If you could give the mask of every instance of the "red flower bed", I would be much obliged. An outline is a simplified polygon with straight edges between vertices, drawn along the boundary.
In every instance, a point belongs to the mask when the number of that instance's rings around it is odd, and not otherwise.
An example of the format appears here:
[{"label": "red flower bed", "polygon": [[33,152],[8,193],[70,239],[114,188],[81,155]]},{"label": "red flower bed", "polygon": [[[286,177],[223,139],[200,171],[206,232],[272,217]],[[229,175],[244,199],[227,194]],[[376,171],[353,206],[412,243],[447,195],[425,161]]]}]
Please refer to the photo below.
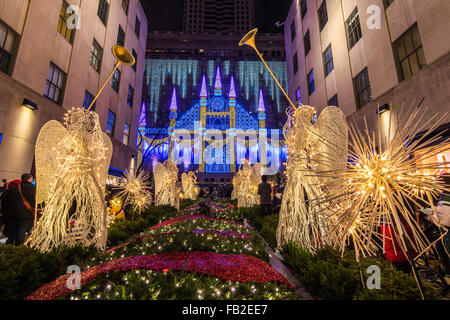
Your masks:
[{"label": "red flower bed", "polygon": [[191,220],[203,219],[208,220],[221,221],[232,224],[239,225],[243,225],[237,222],[222,219],[214,218],[204,215],[200,215],[190,216],[184,215],[186,216],[181,216],[173,219],[167,220],[152,227],[152,229],[155,229],[175,223],[182,221]]},{"label": "red flower bed", "polygon": [[[81,286],[86,284],[101,274],[119,270],[126,271],[140,269],[144,269],[165,272],[185,269],[187,271],[200,273],[218,277],[230,281],[247,282],[252,281],[261,283],[268,282],[276,282],[284,284],[291,289],[293,288],[285,278],[268,264],[260,259],[250,256],[243,255],[221,254],[210,252],[170,252],[147,256],[127,257],[95,266],[81,273]],[[43,286],[25,299],[28,300],[53,300],[71,292],[67,285],[67,281],[71,274],[67,274],[58,278],[52,282]]]}]

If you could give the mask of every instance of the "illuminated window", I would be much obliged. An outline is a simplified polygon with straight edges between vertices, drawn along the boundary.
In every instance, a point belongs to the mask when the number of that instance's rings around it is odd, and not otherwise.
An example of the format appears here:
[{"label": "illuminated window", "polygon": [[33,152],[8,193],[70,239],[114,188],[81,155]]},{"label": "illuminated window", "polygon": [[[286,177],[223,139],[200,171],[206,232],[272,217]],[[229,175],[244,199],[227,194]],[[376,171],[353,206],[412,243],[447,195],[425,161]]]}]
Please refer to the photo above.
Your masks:
[{"label": "illuminated window", "polygon": [[11,71],[11,66],[16,47],[17,39],[18,38],[15,32],[0,20],[0,71],[9,74]]},{"label": "illuminated window", "polygon": [[354,79],[354,85],[356,97],[357,105],[358,108],[360,108],[368,103],[372,100],[370,83],[367,66],[366,68],[359,73]]},{"label": "illuminated window", "polygon": [[63,93],[64,85],[65,87],[66,74],[60,69],[51,61],[47,77],[44,95],[46,97],[57,104],[61,104]]},{"label": "illuminated window", "polygon": [[68,13],[67,10],[70,6],[64,1],[63,1],[60,13],[57,29],[60,34],[70,43],[72,44],[73,38],[73,30],[68,27],[67,25],[67,21],[69,18],[71,14]]},{"label": "illuminated window", "polygon": [[132,67],[133,70],[136,71],[137,63],[137,54],[133,48],[132,53],[132,54],[135,59],[135,63]]},{"label": "illuminated window", "polygon": [[319,6],[318,14],[320,31],[322,31],[328,20],[327,9],[326,4],[326,0],[323,0],[323,1],[320,7]]},{"label": "illuminated window", "polygon": [[349,49],[351,49],[359,40],[362,36],[359,15],[357,7],[356,7],[352,13],[350,15],[346,22],[346,27],[347,37]]},{"label": "illuminated window", "polygon": [[306,14],[307,10],[307,4],[306,0],[301,0],[300,4],[301,10],[302,20]]},{"label": "illuminated window", "polygon": [[313,69],[311,69],[311,70],[308,74],[308,94],[311,95],[315,90],[314,76]]},{"label": "illuminated window", "polygon": [[326,48],[326,49],[324,53],[323,54],[324,63],[325,75],[326,76],[331,73],[331,72],[334,68],[334,64],[333,59],[331,44]]},{"label": "illuminated window", "polygon": [[305,56],[308,55],[309,52],[311,48],[310,38],[310,34],[309,29],[308,30],[304,37],[304,44],[305,52]]},{"label": "illuminated window", "polygon": [[122,141],[124,145],[128,145],[129,141],[130,133],[130,128],[128,124],[126,122],[124,125],[123,138],[123,140]]},{"label": "illuminated window", "polygon": [[[84,97],[83,106],[85,109],[89,108],[89,107],[94,99],[94,97],[91,93],[86,90],[85,93]],[[93,111],[95,110],[95,107],[96,103],[94,103],[94,104],[90,110]]]},{"label": "illuminated window", "polygon": [[106,126],[106,133],[111,136],[113,136],[114,133],[115,123],[116,114],[110,110],[108,110],[108,116]]},{"label": "illuminated window", "polygon": [[129,107],[133,107],[134,95],[134,89],[130,84],[129,87],[128,95],[127,99],[127,103]]},{"label": "illuminated window", "polygon": [[396,57],[399,73],[400,81],[402,81],[409,78],[413,75],[419,72],[420,68],[421,70],[425,64],[425,59],[423,47],[417,24],[415,24],[412,28],[405,32],[399,39],[395,41],[394,45],[394,49]]},{"label": "illuminated window", "polygon": [[113,89],[117,92],[119,91],[120,83],[121,73],[119,69],[116,69],[113,74],[112,79],[112,84],[111,84]]},{"label": "illuminated window", "polygon": [[103,50],[95,39],[94,38],[91,54],[90,61],[90,65],[98,72],[100,72],[102,59],[103,54]]},{"label": "illuminated window", "polygon": [[125,33],[121,26],[119,25],[118,35],[117,40],[117,45],[124,47],[125,41]]},{"label": "illuminated window", "polygon": [[105,26],[107,25],[108,16],[109,10],[109,5],[107,1],[105,0],[100,0],[97,14],[100,19]]}]

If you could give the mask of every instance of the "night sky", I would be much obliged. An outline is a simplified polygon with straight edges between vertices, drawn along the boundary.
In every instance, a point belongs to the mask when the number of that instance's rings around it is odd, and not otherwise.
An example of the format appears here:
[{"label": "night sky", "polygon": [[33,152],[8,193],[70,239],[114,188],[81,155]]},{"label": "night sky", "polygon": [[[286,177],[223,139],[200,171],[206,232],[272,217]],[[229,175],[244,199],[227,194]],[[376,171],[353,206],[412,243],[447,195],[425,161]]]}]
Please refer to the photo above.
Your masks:
[{"label": "night sky", "polygon": [[[163,31],[182,31],[183,9],[184,0],[141,0],[145,10],[146,10],[149,22],[149,30],[152,31],[156,30]],[[260,32],[274,32],[283,33],[283,27],[276,27],[275,24],[277,21],[284,22],[290,7],[292,0],[256,0],[256,27],[258,27]]]}]

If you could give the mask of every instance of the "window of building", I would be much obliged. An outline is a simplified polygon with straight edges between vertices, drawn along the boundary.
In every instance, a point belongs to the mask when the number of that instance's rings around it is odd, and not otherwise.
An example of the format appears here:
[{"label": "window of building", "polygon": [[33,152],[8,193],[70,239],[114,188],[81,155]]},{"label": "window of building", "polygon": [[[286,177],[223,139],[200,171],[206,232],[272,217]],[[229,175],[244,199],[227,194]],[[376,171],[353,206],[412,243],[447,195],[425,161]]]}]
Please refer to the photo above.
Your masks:
[{"label": "window of building", "polygon": [[354,85],[356,97],[357,105],[358,108],[360,108],[368,103],[372,100],[370,83],[369,78],[368,71],[367,67],[359,73],[354,79]]},{"label": "window of building", "polygon": [[300,3],[301,12],[302,18],[303,19],[307,12],[307,4],[306,0],[301,0]]},{"label": "window of building", "polygon": [[310,33],[308,28],[307,32],[304,37],[304,41],[305,55],[306,56],[309,52],[311,48],[310,37]]},{"label": "window of building", "polygon": [[387,9],[391,4],[394,0],[383,0],[384,8]]},{"label": "window of building", "polygon": [[327,9],[326,4],[326,0],[323,0],[321,6],[319,7],[318,14],[320,31],[322,31],[328,20]]},{"label": "window of building", "polygon": [[57,104],[61,104],[63,95],[63,91],[65,84],[66,74],[51,61],[47,77],[44,95],[46,97]]},{"label": "window of building", "polygon": [[293,66],[294,76],[297,73],[298,69],[298,56],[296,52],[295,55],[293,57]]},{"label": "window of building", "polygon": [[129,107],[133,107],[134,95],[134,88],[130,85],[129,84],[129,89],[127,99],[127,103]]},{"label": "window of building", "polygon": [[120,85],[120,81],[121,73],[119,69],[116,69],[113,74],[112,79],[112,84],[111,84],[114,91],[118,92],[119,90]]},{"label": "window of building", "polygon": [[346,22],[346,27],[347,37],[349,49],[351,49],[359,40],[362,36],[359,15],[357,7],[356,7],[352,13],[350,15]]},{"label": "window of building", "polygon": [[122,6],[124,11],[127,16],[128,14],[129,4],[129,0],[122,0]]},{"label": "window of building", "polygon": [[[94,97],[91,93],[86,90],[85,93],[83,102],[83,106],[85,109],[89,108],[89,107],[94,99]],[[95,107],[96,103],[94,103],[94,104],[90,110],[93,111],[95,110]]]},{"label": "window of building", "polygon": [[332,48],[330,43],[329,45],[326,49],[323,54],[324,63],[325,75],[326,76],[331,73],[331,72],[334,68],[334,63],[333,61]]},{"label": "window of building", "polygon": [[421,68],[426,64],[425,59],[423,47],[419,31],[416,23],[414,26],[407,31],[395,41],[394,45],[394,49],[398,65],[400,81],[410,78],[414,74],[418,73]]},{"label": "window of building", "polygon": [[92,48],[90,60],[90,64],[96,71],[100,73],[101,66],[103,53],[103,50],[95,39],[94,38]]},{"label": "window of building", "polygon": [[64,1],[63,0],[61,9],[58,23],[57,28],[58,32],[70,43],[72,44],[73,36],[73,29],[69,28],[67,25],[67,20],[69,19],[70,15],[67,11],[69,7],[69,5]]},{"label": "window of building", "polygon": [[338,107],[338,96],[336,93],[333,97],[328,100],[328,106],[334,106]]},{"label": "window of building", "polygon": [[111,136],[113,136],[114,132],[115,124],[116,114],[110,110],[108,110],[108,114],[106,126],[106,133]]},{"label": "window of building", "polygon": [[296,34],[295,25],[295,20],[293,20],[291,26],[291,40],[294,40]]},{"label": "window of building", "polygon": [[123,140],[122,141],[124,145],[128,145],[129,141],[130,133],[130,127],[126,122],[124,125],[123,138]]},{"label": "window of building", "polygon": [[16,33],[10,28],[4,24],[0,20],[0,71],[9,74],[11,71],[11,67],[14,54],[15,54],[15,50],[18,37]]},{"label": "window of building", "polygon": [[136,18],[135,25],[135,33],[139,39],[140,36],[140,33],[141,25],[139,20],[137,16]]},{"label": "window of building", "polygon": [[135,63],[132,67],[133,70],[136,71],[137,63],[137,54],[133,48],[132,50],[132,54],[135,59],[136,62]]},{"label": "window of building", "polygon": [[121,26],[119,25],[117,41],[117,45],[124,47],[125,43],[125,33]]},{"label": "window of building", "polygon": [[311,95],[315,90],[314,76],[313,69],[311,69],[311,70],[308,74],[308,94]]},{"label": "window of building", "polygon": [[98,12],[97,14],[100,19],[105,26],[107,25],[107,22],[109,10],[109,5],[107,1],[108,0],[100,0],[99,3]]}]

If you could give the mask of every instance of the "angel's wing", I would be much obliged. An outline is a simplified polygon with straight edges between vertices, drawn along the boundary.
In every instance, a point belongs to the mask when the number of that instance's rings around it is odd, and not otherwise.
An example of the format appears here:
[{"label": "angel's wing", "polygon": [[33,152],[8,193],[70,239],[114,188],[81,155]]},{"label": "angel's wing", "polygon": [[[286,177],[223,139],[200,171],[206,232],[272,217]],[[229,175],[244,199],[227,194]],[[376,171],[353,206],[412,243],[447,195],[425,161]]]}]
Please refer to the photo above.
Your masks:
[{"label": "angel's wing", "polygon": [[48,200],[51,182],[54,182],[58,173],[58,158],[56,152],[56,148],[61,140],[62,141],[68,130],[59,122],[55,120],[51,120],[42,127],[37,138],[35,150],[36,178],[36,203],[41,203]]},{"label": "angel's wing", "polygon": [[333,106],[327,106],[321,113],[315,125],[320,135],[320,139],[318,141],[318,149],[319,149],[317,161],[319,164],[318,170],[322,171],[339,170],[343,170],[346,168],[348,157],[348,128],[345,116],[341,109]]},{"label": "angel's wing", "polygon": [[255,184],[259,185],[262,181],[261,177],[262,167],[261,163],[257,163],[252,167],[252,171],[251,178],[253,184]]},{"label": "angel's wing", "polygon": [[155,189],[155,195],[159,193],[162,188],[166,174],[166,169],[164,165],[158,162],[155,167],[153,173],[154,171]]},{"label": "angel's wing", "polygon": [[105,193],[106,183],[107,178],[113,151],[113,146],[110,137],[106,133],[102,133],[103,140],[105,149],[103,157],[99,157],[94,163],[94,167],[95,177],[104,194]]},{"label": "angel's wing", "polygon": [[183,192],[186,192],[187,188],[188,190],[189,184],[189,177],[187,173],[183,172],[181,176],[181,177]]}]

